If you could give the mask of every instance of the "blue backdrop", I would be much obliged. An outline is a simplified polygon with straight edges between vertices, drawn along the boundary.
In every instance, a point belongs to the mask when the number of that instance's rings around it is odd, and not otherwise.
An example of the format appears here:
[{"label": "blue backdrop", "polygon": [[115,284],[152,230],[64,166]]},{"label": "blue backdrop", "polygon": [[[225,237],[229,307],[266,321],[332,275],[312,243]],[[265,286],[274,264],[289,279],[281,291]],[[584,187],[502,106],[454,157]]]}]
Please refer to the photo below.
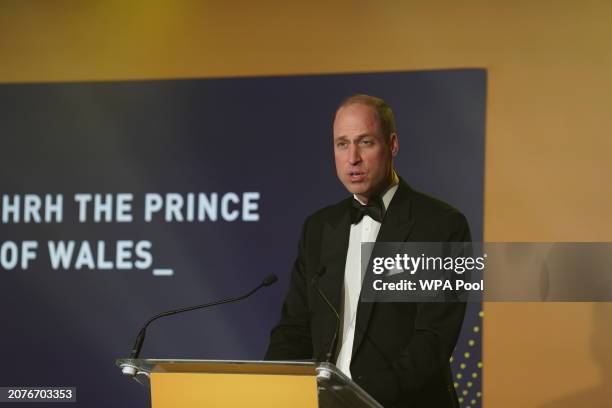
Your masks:
[{"label": "blue backdrop", "polygon": [[[149,403],[148,391],[124,377],[114,365],[114,359],[128,356],[136,331],[147,318],[160,311],[240,294],[258,283],[266,274],[277,273],[280,283],[242,303],[186,314],[152,324],[141,356],[167,358],[260,359],[263,355],[271,328],[278,319],[303,219],[317,209],[347,196],[335,175],[331,138],[331,118],[340,99],[357,92],[382,96],[395,109],[400,145],[396,169],[414,187],[451,203],[468,216],[474,240],[482,240],[486,71],[473,69],[439,71],[257,78],[0,85],[0,216],[6,211],[0,229],[4,261],[0,274],[0,362],[0,386],[77,386],[78,407],[146,407]],[[144,195],[148,193],[186,195],[191,192],[222,196],[234,192],[240,200],[245,192],[259,193],[250,210],[258,221],[216,219],[194,222],[164,221],[163,210],[149,222],[144,221]],[[461,375],[457,385],[466,407],[479,389],[480,333],[479,305],[471,305],[452,368]],[[74,193],[132,194],[132,222],[103,222],[79,221]],[[117,240],[149,241],[151,264],[144,269],[99,269],[97,243],[103,240],[107,259],[115,259]],[[52,269],[47,242],[75,240],[75,255],[86,241],[90,242],[96,267]],[[24,222],[24,194],[63,196],[63,222]],[[29,261],[26,269],[10,264],[24,240],[38,242],[36,259]],[[21,198],[18,223],[10,209],[17,195]],[[173,276],[153,276],[153,268],[172,269]],[[242,212],[242,204],[230,200],[230,210]]]}]

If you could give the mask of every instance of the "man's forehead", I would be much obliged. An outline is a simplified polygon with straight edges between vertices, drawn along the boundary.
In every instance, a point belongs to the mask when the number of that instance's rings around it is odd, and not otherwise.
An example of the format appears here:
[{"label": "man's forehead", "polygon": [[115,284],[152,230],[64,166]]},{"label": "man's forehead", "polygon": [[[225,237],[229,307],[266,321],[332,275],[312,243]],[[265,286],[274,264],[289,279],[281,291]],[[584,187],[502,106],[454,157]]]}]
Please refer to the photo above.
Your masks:
[{"label": "man's forehead", "polygon": [[336,113],[333,125],[334,133],[350,130],[364,129],[369,128],[373,130],[380,131],[380,123],[378,118],[378,114],[375,108],[369,105],[362,103],[356,102],[340,107]]}]

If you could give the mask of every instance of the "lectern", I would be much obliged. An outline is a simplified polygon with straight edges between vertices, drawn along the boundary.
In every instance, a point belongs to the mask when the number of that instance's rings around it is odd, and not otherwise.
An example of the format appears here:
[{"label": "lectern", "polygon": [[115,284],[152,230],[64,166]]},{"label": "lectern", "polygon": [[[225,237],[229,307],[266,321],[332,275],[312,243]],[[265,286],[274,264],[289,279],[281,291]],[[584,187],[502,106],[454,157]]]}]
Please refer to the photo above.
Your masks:
[{"label": "lectern", "polygon": [[137,381],[151,389],[152,408],[252,407],[281,408],[318,408],[361,408],[372,407],[383,408],[374,399],[333,365],[328,363],[298,362],[190,360],[120,359],[116,363],[122,370],[124,374],[132,375]]}]

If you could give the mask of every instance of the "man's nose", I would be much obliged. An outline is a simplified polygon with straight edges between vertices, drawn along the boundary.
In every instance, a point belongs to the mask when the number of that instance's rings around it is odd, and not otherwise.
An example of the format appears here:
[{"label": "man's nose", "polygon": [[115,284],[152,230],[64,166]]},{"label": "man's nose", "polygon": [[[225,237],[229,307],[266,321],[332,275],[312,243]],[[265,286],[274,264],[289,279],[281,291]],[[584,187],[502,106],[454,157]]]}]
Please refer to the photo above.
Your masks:
[{"label": "man's nose", "polygon": [[349,162],[351,165],[355,165],[360,163],[361,161],[360,152],[358,146],[351,144],[349,147]]}]

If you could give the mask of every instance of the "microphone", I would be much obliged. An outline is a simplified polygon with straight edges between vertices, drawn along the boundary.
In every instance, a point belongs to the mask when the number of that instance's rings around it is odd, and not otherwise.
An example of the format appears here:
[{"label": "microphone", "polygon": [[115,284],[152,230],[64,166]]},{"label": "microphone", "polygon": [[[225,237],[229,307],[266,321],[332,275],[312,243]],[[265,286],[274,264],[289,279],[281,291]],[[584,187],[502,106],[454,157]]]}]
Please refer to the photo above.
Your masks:
[{"label": "microphone", "polygon": [[338,312],[329,300],[325,295],[320,288],[318,284],[318,280],[324,275],[326,271],[325,267],[322,267],[320,271],[313,277],[311,283],[321,298],[334,314],[336,318],[336,328],[333,336],[331,342],[330,347],[326,354],[326,358],[325,362],[329,363],[331,361],[336,344],[340,327],[340,316]]},{"label": "microphone", "polygon": [[[259,285],[245,294],[237,297],[229,298],[216,301],[209,303],[188,307],[173,310],[160,313],[154,316],[147,321],[138,333],[129,358],[132,359],[137,359],[140,354],[146,334],[147,327],[154,321],[160,318],[199,309],[206,308],[223,304],[239,301],[249,297],[263,287],[271,286],[278,281],[277,275],[272,274],[263,279],[263,280]],[[124,374],[129,375],[134,375],[133,370],[124,370]]]}]

